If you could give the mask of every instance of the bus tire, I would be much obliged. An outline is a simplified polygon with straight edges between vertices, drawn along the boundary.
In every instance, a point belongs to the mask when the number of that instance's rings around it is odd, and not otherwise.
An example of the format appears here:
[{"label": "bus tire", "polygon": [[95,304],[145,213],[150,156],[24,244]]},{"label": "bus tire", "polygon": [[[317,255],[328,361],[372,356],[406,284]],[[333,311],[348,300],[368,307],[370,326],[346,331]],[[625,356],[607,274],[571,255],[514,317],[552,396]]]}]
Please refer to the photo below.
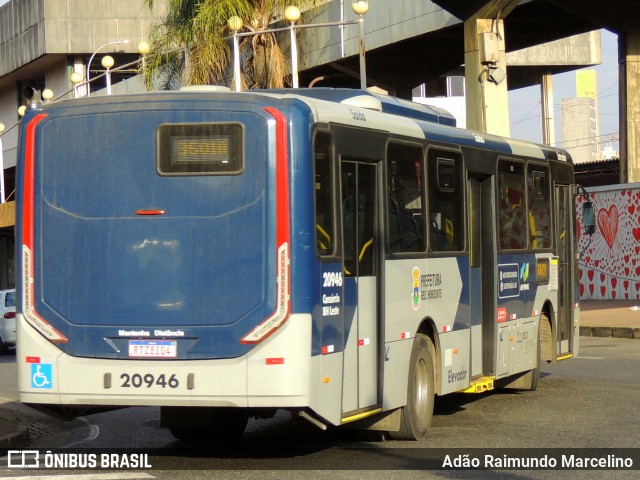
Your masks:
[{"label": "bus tire", "polygon": [[415,336],[411,354],[407,395],[407,404],[401,409],[400,430],[389,432],[391,438],[399,440],[419,440],[427,434],[431,424],[433,413],[435,392],[434,367],[435,350],[431,339],[420,333]]},{"label": "bus tire", "polygon": [[211,444],[232,442],[238,439],[245,431],[248,421],[248,413],[241,409],[231,408],[200,408],[178,407],[162,407],[163,423],[175,438],[187,442],[194,442]]}]

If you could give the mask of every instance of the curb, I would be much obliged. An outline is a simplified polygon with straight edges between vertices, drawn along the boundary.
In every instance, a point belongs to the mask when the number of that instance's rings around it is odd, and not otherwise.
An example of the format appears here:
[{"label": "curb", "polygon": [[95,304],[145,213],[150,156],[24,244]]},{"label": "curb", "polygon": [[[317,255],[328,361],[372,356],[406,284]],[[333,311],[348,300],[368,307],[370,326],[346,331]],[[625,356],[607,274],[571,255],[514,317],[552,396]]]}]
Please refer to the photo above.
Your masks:
[{"label": "curb", "polygon": [[4,435],[5,436],[0,436],[0,448],[4,449],[9,448],[20,448],[25,446],[29,444],[30,438],[28,427],[25,425],[21,426],[18,426],[15,431]]},{"label": "curb", "polygon": [[580,336],[591,337],[609,337],[631,339],[640,339],[640,327],[602,327],[580,326]]}]

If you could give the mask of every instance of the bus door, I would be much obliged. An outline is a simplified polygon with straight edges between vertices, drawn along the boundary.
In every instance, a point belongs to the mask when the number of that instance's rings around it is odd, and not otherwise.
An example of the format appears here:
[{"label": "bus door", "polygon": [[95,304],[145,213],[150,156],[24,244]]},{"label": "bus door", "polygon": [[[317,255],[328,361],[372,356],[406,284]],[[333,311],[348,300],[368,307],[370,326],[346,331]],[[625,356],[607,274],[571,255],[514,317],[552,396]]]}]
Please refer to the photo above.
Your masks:
[{"label": "bus door", "polygon": [[496,327],[496,310],[497,312],[495,285],[496,246],[494,222],[495,214],[494,210],[495,186],[494,176],[476,176],[470,173],[469,184],[470,273],[471,331],[471,378],[483,375],[493,375]]},{"label": "bus door", "polygon": [[343,260],[345,308],[344,320],[345,338],[342,415],[344,420],[378,405],[378,287],[378,265],[379,245],[377,245],[377,221],[379,209],[378,164],[342,159],[341,164],[341,188],[343,239]]},{"label": "bus door", "polygon": [[572,243],[571,220],[572,197],[568,186],[556,185],[555,194],[556,194],[557,222],[555,232],[556,258],[551,259],[551,268],[553,277],[554,262],[557,266],[557,289],[558,297],[556,317],[557,321],[556,342],[557,340],[556,352],[558,356],[565,355],[573,351],[572,338],[572,304],[573,285],[571,281],[572,271],[570,267],[571,261],[571,247]]}]

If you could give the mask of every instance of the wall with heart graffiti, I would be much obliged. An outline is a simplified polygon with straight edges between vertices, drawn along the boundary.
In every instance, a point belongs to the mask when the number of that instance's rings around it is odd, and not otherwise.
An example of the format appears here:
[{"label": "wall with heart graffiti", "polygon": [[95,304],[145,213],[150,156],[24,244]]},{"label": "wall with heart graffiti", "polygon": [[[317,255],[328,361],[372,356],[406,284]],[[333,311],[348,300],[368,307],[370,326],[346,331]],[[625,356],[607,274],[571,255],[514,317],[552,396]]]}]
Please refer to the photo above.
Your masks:
[{"label": "wall with heart graffiti", "polygon": [[605,299],[624,300],[640,300],[640,184],[627,184],[604,187],[590,188],[589,192],[595,208],[597,228],[595,233],[591,236],[583,234],[581,205],[585,198],[576,196],[577,232],[578,248],[581,253],[581,259],[579,264],[580,294],[582,299],[601,300]]}]

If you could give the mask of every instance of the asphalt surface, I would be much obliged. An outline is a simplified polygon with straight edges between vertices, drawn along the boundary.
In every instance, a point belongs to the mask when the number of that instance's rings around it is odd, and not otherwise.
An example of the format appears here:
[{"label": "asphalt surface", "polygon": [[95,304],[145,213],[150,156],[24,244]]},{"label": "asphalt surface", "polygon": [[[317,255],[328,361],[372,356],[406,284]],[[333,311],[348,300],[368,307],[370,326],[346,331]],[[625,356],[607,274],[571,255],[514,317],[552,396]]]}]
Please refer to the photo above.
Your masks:
[{"label": "asphalt surface", "polygon": [[[583,301],[580,305],[580,336],[613,337],[640,340],[640,300],[636,301]],[[26,447],[32,440],[42,437],[55,434],[65,430],[66,423],[14,401],[0,397],[0,449],[12,449]]]}]

